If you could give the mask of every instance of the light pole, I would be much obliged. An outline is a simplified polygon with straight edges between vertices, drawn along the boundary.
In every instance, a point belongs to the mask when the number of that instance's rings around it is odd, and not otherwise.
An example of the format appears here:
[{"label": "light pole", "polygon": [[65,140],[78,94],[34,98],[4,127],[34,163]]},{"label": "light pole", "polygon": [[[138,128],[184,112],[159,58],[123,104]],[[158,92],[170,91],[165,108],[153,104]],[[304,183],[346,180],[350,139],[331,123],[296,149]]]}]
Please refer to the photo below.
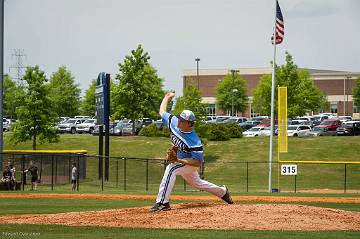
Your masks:
[{"label": "light pole", "polygon": [[[346,110],[346,106],[348,103],[348,93],[347,91],[349,83],[349,79],[351,79],[351,76],[347,75],[346,75],[344,79],[344,116],[345,116],[347,112]],[[346,95],[346,105],[345,102],[345,93]],[[345,85],[345,78],[347,82],[346,83],[346,88]]]},{"label": "light pole", "polygon": [[200,58],[195,58],[195,59],[197,66],[197,86],[198,90],[200,90],[199,77],[199,64]]},{"label": "light pole", "polygon": [[232,105],[231,116],[235,116],[233,115],[234,113],[234,82],[235,74],[236,74],[240,71],[238,70],[231,70],[232,74]]}]

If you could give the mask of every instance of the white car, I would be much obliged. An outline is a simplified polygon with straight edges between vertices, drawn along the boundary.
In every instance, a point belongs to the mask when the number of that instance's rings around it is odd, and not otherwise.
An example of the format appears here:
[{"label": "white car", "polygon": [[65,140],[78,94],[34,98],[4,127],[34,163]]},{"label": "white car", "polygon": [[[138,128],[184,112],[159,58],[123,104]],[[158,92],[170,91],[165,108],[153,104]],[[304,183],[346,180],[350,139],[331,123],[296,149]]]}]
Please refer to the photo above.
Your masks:
[{"label": "white car", "polygon": [[244,132],[243,131],[243,136],[246,137],[255,137],[260,136],[262,135],[262,131],[266,128],[264,127],[259,127],[255,126],[257,127],[253,127],[248,130]]},{"label": "white car", "polygon": [[88,133],[92,134],[95,128],[96,123],[96,119],[87,119],[87,120],[80,124],[77,124],[76,127],[76,132],[81,134],[82,133]]},{"label": "white car", "polygon": [[307,125],[289,125],[288,128],[288,136],[295,137],[300,136],[308,136],[311,130],[311,127]]}]

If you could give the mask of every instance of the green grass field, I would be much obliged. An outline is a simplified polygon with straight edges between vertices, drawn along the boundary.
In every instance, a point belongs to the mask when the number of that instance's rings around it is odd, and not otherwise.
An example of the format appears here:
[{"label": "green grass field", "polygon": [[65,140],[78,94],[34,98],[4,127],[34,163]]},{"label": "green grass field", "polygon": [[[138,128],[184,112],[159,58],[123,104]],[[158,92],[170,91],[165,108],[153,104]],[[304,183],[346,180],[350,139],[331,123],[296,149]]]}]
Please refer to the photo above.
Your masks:
[{"label": "green grass field", "polygon": [[[205,160],[205,178],[217,184],[225,184],[235,193],[255,192],[266,191],[268,187],[268,164],[269,138],[241,138],[223,142],[207,141],[204,148]],[[356,156],[360,154],[360,137],[319,137],[315,138],[289,138],[289,153],[281,155],[282,160],[329,161],[360,161]],[[296,190],[329,189],[342,191],[345,187],[345,173],[344,164],[335,165],[331,164],[299,164],[296,180]],[[111,159],[110,164],[110,180],[104,183],[104,192],[117,193],[124,191],[131,192],[146,192],[146,161],[132,160],[126,160],[126,179],[124,169],[124,161],[120,159]],[[158,159],[164,158],[164,153],[169,145],[169,139],[165,138],[131,137],[111,137],[110,152],[112,156]],[[90,154],[97,154],[97,137],[89,135],[72,135],[66,134],[61,136],[61,142],[54,144],[39,145],[38,149],[85,149]],[[97,172],[98,158],[90,157],[87,162],[87,179],[80,183],[80,192],[101,192],[101,181],[97,179]],[[156,193],[164,168],[159,160],[149,160],[148,189],[149,193]],[[348,164],[346,170],[346,190],[360,190],[360,164],[354,165]],[[295,192],[295,176],[281,176],[279,182],[281,191]],[[31,149],[30,142],[17,145],[10,145],[6,139],[5,144],[5,149]],[[277,164],[273,164],[273,187],[278,188]],[[69,192],[69,184],[55,186],[55,192]],[[182,180],[177,180],[175,192],[184,192],[184,184]],[[48,186],[40,186],[39,190],[49,192],[52,188]],[[274,152],[274,160],[277,161],[277,156]]]}]

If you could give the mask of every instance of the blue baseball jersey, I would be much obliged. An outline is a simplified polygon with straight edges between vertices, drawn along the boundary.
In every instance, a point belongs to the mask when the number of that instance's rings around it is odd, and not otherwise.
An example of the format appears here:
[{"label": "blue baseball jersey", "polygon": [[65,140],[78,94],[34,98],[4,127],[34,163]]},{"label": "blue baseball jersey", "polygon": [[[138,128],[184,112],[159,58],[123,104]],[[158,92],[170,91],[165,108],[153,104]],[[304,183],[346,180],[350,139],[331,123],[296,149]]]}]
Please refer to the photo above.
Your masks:
[{"label": "blue baseball jersey", "polygon": [[165,111],[162,116],[162,120],[164,125],[168,126],[170,130],[171,134],[170,135],[172,144],[177,147],[178,147],[178,151],[177,156],[179,159],[190,158],[202,161],[203,159],[203,146],[200,139],[193,129],[191,132],[183,132],[177,127],[178,123],[178,119],[176,116],[172,115]]}]

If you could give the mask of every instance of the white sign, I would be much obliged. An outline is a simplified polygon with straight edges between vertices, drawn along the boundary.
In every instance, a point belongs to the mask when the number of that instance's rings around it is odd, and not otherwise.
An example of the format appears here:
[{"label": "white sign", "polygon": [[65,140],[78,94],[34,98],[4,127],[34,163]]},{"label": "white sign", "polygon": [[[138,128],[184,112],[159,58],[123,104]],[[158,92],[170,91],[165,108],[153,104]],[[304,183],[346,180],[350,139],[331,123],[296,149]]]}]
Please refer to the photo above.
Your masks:
[{"label": "white sign", "polygon": [[282,164],[281,167],[281,175],[290,176],[298,175],[297,174],[297,165],[289,164]]}]

